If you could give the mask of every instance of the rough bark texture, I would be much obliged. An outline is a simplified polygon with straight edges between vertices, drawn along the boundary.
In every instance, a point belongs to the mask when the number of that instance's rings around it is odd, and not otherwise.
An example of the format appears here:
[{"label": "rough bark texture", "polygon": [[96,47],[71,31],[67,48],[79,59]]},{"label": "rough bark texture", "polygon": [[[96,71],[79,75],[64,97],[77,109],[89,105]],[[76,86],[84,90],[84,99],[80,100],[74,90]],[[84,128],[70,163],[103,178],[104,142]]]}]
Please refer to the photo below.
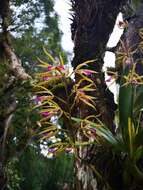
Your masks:
[{"label": "rough bark texture", "polygon": [[[96,112],[91,114],[101,114],[100,119],[106,125],[114,132],[113,126],[114,126],[113,122],[114,116],[115,106],[112,93],[107,89],[104,78],[104,74],[102,73],[103,61],[107,43],[114,26],[116,18],[121,9],[127,1],[123,0],[71,0],[73,8],[73,22],[71,26],[72,34],[72,38],[74,42],[74,57],[72,63],[73,67],[76,68],[76,66],[88,60],[96,59],[95,63],[87,68],[93,69],[99,73],[95,75],[90,78],[95,81],[97,88],[95,92],[92,95],[96,97]],[[90,145],[91,146],[79,148],[78,153],[79,158],[76,163],[77,180],[75,189],[80,190],[97,190],[96,173],[94,167],[94,161],[97,147]],[[88,108],[81,107],[80,117],[84,118],[86,116],[92,111]],[[82,134],[78,134],[77,137],[78,140],[83,140]],[[76,80],[79,80],[78,76]]]},{"label": "rough bark texture", "polygon": [[72,29],[72,38],[75,44],[74,49],[74,57],[72,63],[73,67],[75,67],[79,64],[85,61],[89,60],[96,59],[95,63],[91,68],[98,72],[95,78],[97,85],[98,89],[96,93],[97,102],[97,108],[99,111],[99,113],[102,113],[101,120],[106,124],[111,127],[113,123],[114,111],[115,108],[113,100],[113,95],[107,90],[104,79],[104,76],[102,72],[104,53],[105,55],[106,45],[115,23],[116,18],[121,8],[125,3],[127,1],[115,1],[107,0],[109,1],[101,0],[97,1],[93,0],[76,1],[72,1],[74,13],[73,16],[73,21],[71,31]]},{"label": "rough bark texture", "polygon": [[6,181],[7,181],[5,173],[5,164],[7,159],[5,155],[6,155],[7,134],[11,125],[13,114],[16,109],[16,100],[14,92],[15,85],[15,81],[20,80],[22,81],[30,78],[31,77],[27,74],[22,66],[20,61],[15,53],[11,43],[10,36],[9,27],[11,20],[10,0],[0,0],[0,20],[1,24],[0,43],[0,66],[1,68],[5,68],[5,73],[0,73],[0,80],[1,78],[0,85],[0,189],[2,190],[6,188]]},{"label": "rough bark texture", "polygon": [[0,17],[2,22],[1,24],[2,30],[0,42],[0,52],[3,52],[4,56],[5,55],[9,62],[9,68],[13,73],[16,77],[18,79],[26,80],[27,79],[31,77],[27,74],[22,66],[20,61],[14,51],[12,47],[12,45],[10,39],[10,34],[8,28],[10,24],[11,16],[10,5],[10,1],[8,0],[0,0]]}]

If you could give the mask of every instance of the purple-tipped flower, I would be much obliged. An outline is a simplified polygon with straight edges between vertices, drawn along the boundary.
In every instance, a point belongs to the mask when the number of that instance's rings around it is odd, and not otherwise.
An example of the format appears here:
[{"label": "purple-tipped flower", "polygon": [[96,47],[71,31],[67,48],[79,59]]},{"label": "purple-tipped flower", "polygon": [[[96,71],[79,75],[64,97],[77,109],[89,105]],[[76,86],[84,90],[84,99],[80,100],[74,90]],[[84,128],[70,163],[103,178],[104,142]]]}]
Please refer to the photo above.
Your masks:
[{"label": "purple-tipped flower", "polygon": [[68,147],[65,149],[66,154],[67,153],[72,153],[73,149],[74,148]]},{"label": "purple-tipped flower", "polygon": [[43,99],[39,96],[37,96],[33,99],[35,104],[40,104],[42,100]]},{"label": "purple-tipped flower", "polygon": [[62,71],[66,70],[65,69],[63,65],[58,65],[60,66],[56,67]]},{"label": "purple-tipped flower", "polygon": [[85,69],[82,70],[82,74],[83,74],[87,76],[91,76],[93,73],[97,73],[96,72],[91,70]]},{"label": "purple-tipped flower", "polygon": [[139,82],[135,79],[132,79],[131,82],[131,84],[137,85],[138,83]]},{"label": "purple-tipped flower", "polygon": [[51,66],[50,64],[47,68],[47,71],[51,71],[53,68],[52,64]]},{"label": "purple-tipped flower", "polygon": [[87,76],[91,76],[92,72],[88,71],[84,70],[86,71],[83,71],[83,75],[84,74]]},{"label": "purple-tipped flower", "polygon": [[37,96],[34,100],[36,104],[38,104],[42,102],[45,98],[45,96]]},{"label": "purple-tipped flower", "polygon": [[112,76],[111,76],[104,82],[111,82],[112,80]]},{"label": "purple-tipped flower", "polygon": [[63,65],[59,65],[55,67],[56,69],[57,70],[61,73],[65,72],[65,69]]},{"label": "purple-tipped flower", "polygon": [[96,129],[94,128],[90,128],[90,131],[96,134]]},{"label": "purple-tipped flower", "polygon": [[51,115],[51,113],[47,111],[43,112],[41,112],[41,114],[43,117],[47,117]]},{"label": "purple-tipped flower", "polygon": [[44,82],[45,81],[49,80],[49,77],[45,76],[43,78]]},{"label": "purple-tipped flower", "polygon": [[80,89],[78,89],[78,92],[81,94],[85,94],[84,90]]},{"label": "purple-tipped flower", "polygon": [[56,148],[49,148],[48,151],[49,153],[53,153],[58,149]]},{"label": "purple-tipped flower", "polygon": [[35,100],[40,101],[42,101],[42,97],[41,96],[37,96],[35,99]]}]

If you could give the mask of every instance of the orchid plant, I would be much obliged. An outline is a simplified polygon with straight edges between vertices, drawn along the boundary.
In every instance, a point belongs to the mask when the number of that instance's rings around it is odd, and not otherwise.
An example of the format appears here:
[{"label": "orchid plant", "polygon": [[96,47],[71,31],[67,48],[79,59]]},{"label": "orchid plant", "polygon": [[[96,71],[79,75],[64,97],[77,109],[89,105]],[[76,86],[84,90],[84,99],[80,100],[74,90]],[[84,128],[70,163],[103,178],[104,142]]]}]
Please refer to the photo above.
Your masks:
[{"label": "orchid plant", "polygon": [[[59,142],[56,141],[49,146],[49,151],[56,154],[62,151],[70,150],[74,151],[75,147],[79,144],[74,138],[73,134],[77,129],[75,122],[74,116],[77,108],[81,103],[87,106],[91,107],[91,109],[95,109],[95,97],[91,96],[90,93],[91,91],[95,91],[96,87],[95,83],[90,79],[90,75],[96,75],[96,72],[92,70],[86,68],[88,64],[92,64],[94,60],[87,61],[79,65],[76,69],[71,72],[69,66],[65,65],[63,60],[61,56],[55,59],[44,47],[44,51],[48,58],[50,62],[45,62],[38,58],[39,64],[37,66],[41,68],[41,72],[36,73],[36,81],[33,85],[34,90],[37,96],[34,99],[35,106],[33,107],[40,113],[41,117],[40,121],[38,121],[38,128],[35,135],[38,136],[39,140],[49,140],[54,137],[58,138],[61,134],[64,138]],[[94,127],[86,126],[88,128],[84,127],[84,132],[87,138],[90,134],[95,133]],[[80,77],[79,83],[75,83],[73,76]],[[62,122],[64,122],[65,127],[59,125]],[[80,127],[82,129],[83,124],[81,124]],[[57,122],[53,122],[54,119]]]},{"label": "orchid plant", "polygon": [[[58,138],[61,134],[62,136],[61,140],[53,143],[49,146],[49,152],[56,154],[63,151],[72,151],[76,154],[77,147],[82,146],[86,146],[93,144],[109,148],[115,153],[124,164],[125,168],[122,169],[123,182],[128,186],[132,177],[136,183],[136,181],[143,182],[143,173],[142,168],[137,163],[143,158],[143,143],[142,136],[143,132],[142,123],[142,114],[143,104],[142,100],[143,92],[143,77],[136,72],[137,63],[133,63],[133,55],[137,50],[127,49],[123,46],[123,52],[117,52],[118,56],[117,60],[122,66],[122,72],[120,76],[113,72],[110,78],[112,79],[112,75],[114,80],[120,78],[120,87],[118,101],[117,117],[115,135],[110,130],[110,126],[107,126],[98,119],[100,115],[88,115],[84,118],[80,117],[79,111],[80,105],[85,105],[96,112],[96,99],[93,95],[93,92],[96,92],[96,83],[92,80],[92,76],[96,76],[98,73],[93,70],[88,69],[88,65],[96,61],[94,60],[90,60],[78,65],[71,73],[67,65],[65,65],[61,56],[55,59],[45,48],[44,50],[46,55],[48,56],[49,62],[46,62],[39,59],[39,67],[41,68],[41,72],[36,73],[36,82],[34,85],[34,90],[36,94],[34,109],[38,111],[42,118],[38,122],[38,133],[36,133],[40,140],[49,140],[54,137]],[[85,136],[85,140],[79,141],[75,136],[79,130]],[[73,79],[73,75],[79,79],[77,80]],[[100,178],[105,173],[101,171]],[[99,174],[99,170],[95,172]],[[142,47],[141,44],[138,45]],[[142,36],[142,29],[141,34]]]}]

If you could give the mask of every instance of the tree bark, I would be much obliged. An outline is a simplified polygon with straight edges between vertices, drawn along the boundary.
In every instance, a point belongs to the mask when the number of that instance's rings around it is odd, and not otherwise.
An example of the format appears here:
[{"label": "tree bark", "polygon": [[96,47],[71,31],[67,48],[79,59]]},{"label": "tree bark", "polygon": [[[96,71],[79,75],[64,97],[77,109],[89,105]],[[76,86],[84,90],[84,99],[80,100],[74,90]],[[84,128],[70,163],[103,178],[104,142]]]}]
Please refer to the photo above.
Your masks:
[{"label": "tree bark", "polygon": [[1,24],[0,43],[0,67],[4,68],[5,69],[5,73],[0,73],[0,79],[1,77],[0,86],[0,97],[1,95],[0,104],[0,156],[0,189],[5,189],[7,181],[5,171],[5,166],[7,158],[6,157],[6,152],[7,136],[9,129],[11,125],[13,113],[15,112],[16,108],[16,100],[14,92],[15,85],[15,81],[20,80],[22,80],[21,81],[30,79],[30,77],[25,71],[21,64],[20,60],[19,59],[15,53],[11,43],[11,36],[9,30],[9,26],[11,22],[10,0],[0,0],[0,20]]},{"label": "tree bark", "polygon": [[[96,97],[96,112],[92,112],[95,115],[100,114],[100,119],[114,134],[114,122],[113,124],[114,116],[114,112],[116,108],[113,95],[107,88],[106,83],[105,85],[104,75],[102,71],[104,54],[105,54],[107,42],[108,42],[109,38],[115,24],[116,18],[118,14],[121,10],[123,6],[128,2],[124,0],[77,0],[71,0],[72,4],[73,16],[73,22],[71,26],[72,36],[74,43],[74,57],[72,63],[73,67],[75,68],[80,64],[88,60],[96,60],[93,65],[88,66],[88,69],[92,69],[98,73],[90,78],[95,81],[96,87],[96,91],[91,95]],[[96,175],[94,161],[96,158],[96,145],[90,145],[86,147],[81,147],[77,150],[78,154],[78,158],[76,161],[76,185],[75,189],[80,190],[96,190],[97,186]],[[91,115],[91,110],[92,109],[81,107],[79,116],[82,118],[86,117],[90,113]],[[83,137],[82,133],[77,135],[77,140],[83,140]],[[77,76],[76,78],[77,82],[79,79]]]}]

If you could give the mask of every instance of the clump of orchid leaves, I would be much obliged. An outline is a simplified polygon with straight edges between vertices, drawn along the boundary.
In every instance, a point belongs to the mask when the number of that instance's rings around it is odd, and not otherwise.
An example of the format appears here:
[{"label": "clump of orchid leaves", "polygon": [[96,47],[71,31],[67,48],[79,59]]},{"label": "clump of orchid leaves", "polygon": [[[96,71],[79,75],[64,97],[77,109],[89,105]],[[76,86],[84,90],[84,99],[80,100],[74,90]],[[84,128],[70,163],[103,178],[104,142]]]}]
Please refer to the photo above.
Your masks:
[{"label": "clump of orchid leaves", "polygon": [[[46,140],[59,139],[52,142],[49,148],[49,152],[56,154],[63,151],[75,151],[76,146],[83,144],[89,143],[88,140],[86,142],[77,142],[75,138],[75,134],[78,130],[82,130],[84,134],[87,138],[91,138],[92,135],[95,136],[96,130],[91,126],[87,125],[83,127],[84,122],[83,121],[79,127],[76,122],[76,113],[78,113],[78,108],[80,104],[84,104],[94,110],[95,110],[95,97],[91,96],[89,92],[95,91],[96,87],[95,83],[90,79],[90,75],[96,75],[96,72],[92,70],[86,68],[87,65],[92,64],[94,60],[87,61],[77,66],[78,67],[74,70],[65,65],[63,59],[60,55],[59,58],[54,58],[44,47],[44,51],[48,58],[49,62],[46,62],[38,58],[38,67],[40,67],[40,72],[36,73],[36,82],[34,85],[34,89],[36,96],[34,99],[35,104],[34,108],[38,111],[42,118],[38,122],[38,131],[37,135],[40,141]],[[81,78],[76,84],[74,77],[77,76]]]}]

